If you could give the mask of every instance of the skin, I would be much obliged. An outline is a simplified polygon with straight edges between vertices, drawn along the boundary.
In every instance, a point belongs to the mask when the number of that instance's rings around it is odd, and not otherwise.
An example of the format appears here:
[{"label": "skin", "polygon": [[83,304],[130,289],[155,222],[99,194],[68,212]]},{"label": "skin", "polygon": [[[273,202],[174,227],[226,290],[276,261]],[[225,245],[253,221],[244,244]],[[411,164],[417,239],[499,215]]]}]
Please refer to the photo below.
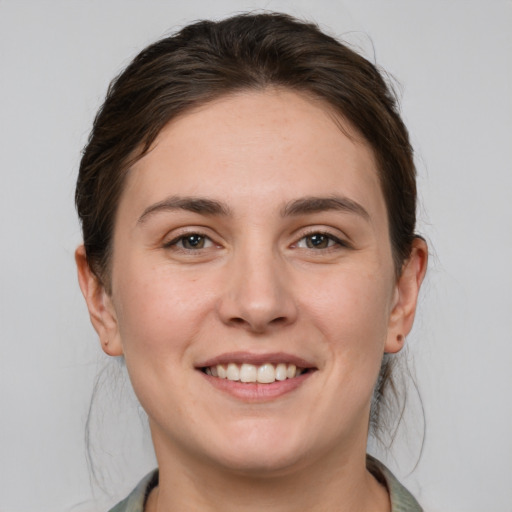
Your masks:
[{"label": "skin", "polygon": [[[343,132],[326,105],[294,92],[274,89],[228,96],[194,110],[169,123],[158,136],[151,151],[131,168],[117,213],[113,245],[110,295],[87,266],[83,246],[76,249],[79,281],[104,350],[111,355],[124,355],[134,389],[148,415],[160,471],[160,484],[148,502],[146,510],[230,510],[389,511],[389,495],[364,468],[370,401],[384,352],[398,352],[412,326],[418,293],[428,263],[425,242],[417,240],[398,280],[394,271],[386,209],[372,151],[345,122]],[[197,367],[206,361],[232,352],[271,358],[271,353],[304,359],[312,369],[295,388],[268,398],[256,385],[247,397],[219,388]],[[220,204],[220,211],[205,211],[204,203],[194,203],[196,211],[168,206],[178,198],[206,199]],[[311,197],[332,199],[336,195],[343,207],[324,202],[318,210],[304,207]],[[187,244],[199,233],[199,249]]]}]

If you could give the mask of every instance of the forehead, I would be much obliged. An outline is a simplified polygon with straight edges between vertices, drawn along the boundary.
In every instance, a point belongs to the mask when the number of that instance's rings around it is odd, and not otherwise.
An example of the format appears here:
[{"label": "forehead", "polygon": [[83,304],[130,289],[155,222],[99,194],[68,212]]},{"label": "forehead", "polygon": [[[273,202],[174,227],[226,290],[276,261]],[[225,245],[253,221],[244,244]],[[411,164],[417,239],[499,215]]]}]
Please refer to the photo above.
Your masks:
[{"label": "forehead", "polygon": [[283,203],[301,196],[340,194],[347,195],[376,209],[385,208],[378,177],[373,152],[357,133],[324,102],[299,93],[280,89],[270,89],[263,91],[248,91],[226,96],[189,111],[167,124],[157,137],[150,151],[131,168],[121,203],[128,197],[131,208],[137,205],[139,209],[170,194],[210,196],[235,201],[259,201],[260,206],[271,203]]}]

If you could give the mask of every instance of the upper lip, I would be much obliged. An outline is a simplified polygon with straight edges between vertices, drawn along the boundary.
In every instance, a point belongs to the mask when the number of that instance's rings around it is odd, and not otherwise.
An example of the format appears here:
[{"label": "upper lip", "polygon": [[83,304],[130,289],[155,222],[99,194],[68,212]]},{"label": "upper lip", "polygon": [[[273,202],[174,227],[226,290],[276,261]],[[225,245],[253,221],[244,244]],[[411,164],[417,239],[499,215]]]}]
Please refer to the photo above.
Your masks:
[{"label": "upper lip", "polygon": [[215,366],[220,364],[223,365],[231,363],[240,364],[251,364],[257,366],[267,363],[276,364],[282,363],[289,364],[293,364],[298,367],[306,369],[309,368],[315,368],[316,366],[304,359],[294,355],[282,352],[256,354],[248,352],[234,352],[224,353],[201,362],[196,365],[197,368],[202,368]]}]

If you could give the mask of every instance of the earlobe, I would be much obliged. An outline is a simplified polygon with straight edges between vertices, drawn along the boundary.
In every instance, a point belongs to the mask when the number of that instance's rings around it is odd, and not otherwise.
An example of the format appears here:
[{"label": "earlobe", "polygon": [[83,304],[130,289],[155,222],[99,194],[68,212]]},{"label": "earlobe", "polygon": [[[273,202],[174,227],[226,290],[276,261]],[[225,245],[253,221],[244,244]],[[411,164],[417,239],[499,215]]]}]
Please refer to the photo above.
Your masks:
[{"label": "earlobe", "polygon": [[119,334],[117,319],[111,296],[108,294],[100,280],[91,269],[86,258],[84,245],[80,245],[75,252],[75,259],[77,267],[79,284],[87,305],[92,325],[99,336],[102,348],[108,355],[114,356],[118,356],[123,354],[122,346]]},{"label": "earlobe", "polygon": [[401,334],[398,334],[393,337],[392,338],[389,334],[386,343],[384,353],[396,353],[400,351],[405,345],[405,340],[406,342],[405,336]]},{"label": "earlobe", "polygon": [[411,331],[415,315],[420,288],[426,272],[428,259],[428,248],[424,239],[417,237],[413,240],[413,245],[410,257],[404,264],[401,274],[396,284],[394,300],[388,327],[388,335],[384,351],[387,353],[394,353],[399,351],[403,348],[407,334]]}]

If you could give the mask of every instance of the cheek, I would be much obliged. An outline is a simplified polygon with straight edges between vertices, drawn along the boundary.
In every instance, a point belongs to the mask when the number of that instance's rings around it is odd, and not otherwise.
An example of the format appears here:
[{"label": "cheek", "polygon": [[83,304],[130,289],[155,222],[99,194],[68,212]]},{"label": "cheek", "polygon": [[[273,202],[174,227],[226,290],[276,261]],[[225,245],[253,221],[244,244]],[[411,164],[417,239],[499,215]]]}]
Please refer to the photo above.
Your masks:
[{"label": "cheek", "polygon": [[204,288],[204,283],[193,276],[184,276],[178,272],[171,272],[170,268],[162,267],[137,268],[135,265],[123,271],[123,279],[117,289],[116,310],[118,314],[119,330],[127,363],[134,357],[151,360],[152,364],[185,357],[190,342],[197,338],[198,331],[202,323],[202,318],[207,312],[211,296]]},{"label": "cheek", "polygon": [[383,278],[382,269],[377,268],[372,272],[358,268],[345,268],[328,276],[328,278],[321,281],[321,285],[304,289],[304,295],[308,297],[306,308],[313,320],[328,342],[332,357],[346,366],[357,368],[368,365],[377,371],[383,354],[387,333],[390,308],[390,298],[392,294],[391,278]]},{"label": "cheek", "polygon": [[[201,338],[199,330],[204,326],[205,320],[211,307],[207,304],[210,299],[208,293],[201,293],[197,280],[163,268],[141,268],[125,266],[122,274],[123,278],[116,288],[116,309],[120,334],[126,366],[136,395],[144,408],[152,418],[167,414],[172,410],[172,415],[178,414],[187,418],[190,400],[183,400],[186,396],[190,398],[189,369],[193,368],[193,351],[197,340]],[[165,412],[161,409],[165,403]]]}]

